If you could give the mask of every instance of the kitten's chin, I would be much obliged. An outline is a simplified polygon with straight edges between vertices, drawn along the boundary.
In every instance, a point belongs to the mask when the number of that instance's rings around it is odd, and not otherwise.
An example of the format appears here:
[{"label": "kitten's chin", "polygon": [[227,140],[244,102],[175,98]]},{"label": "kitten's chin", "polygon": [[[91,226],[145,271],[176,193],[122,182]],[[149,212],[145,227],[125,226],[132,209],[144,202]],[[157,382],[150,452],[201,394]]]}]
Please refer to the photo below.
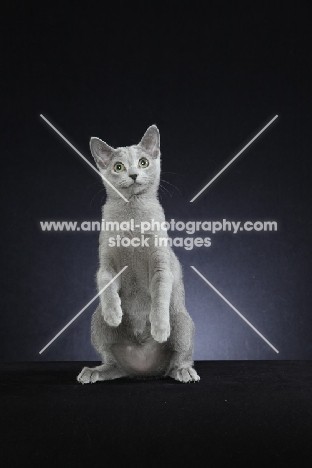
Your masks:
[{"label": "kitten's chin", "polygon": [[138,182],[134,182],[128,186],[127,189],[128,189],[130,193],[135,193],[135,194],[139,193],[145,189],[145,184],[143,184]]},{"label": "kitten's chin", "polygon": [[144,195],[151,191],[151,186],[148,184],[135,182],[127,186],[122,186],[117,189],[121,191],[121,192],[126,198],[130,198],[134,196]]}]

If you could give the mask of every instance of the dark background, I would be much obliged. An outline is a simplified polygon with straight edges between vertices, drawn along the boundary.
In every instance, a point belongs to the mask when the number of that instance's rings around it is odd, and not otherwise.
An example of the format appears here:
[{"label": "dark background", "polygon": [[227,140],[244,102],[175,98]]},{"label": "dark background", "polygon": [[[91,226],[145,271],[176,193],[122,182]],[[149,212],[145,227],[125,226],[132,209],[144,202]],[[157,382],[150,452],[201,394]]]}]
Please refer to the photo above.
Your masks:
[{"label": "dark background", "polygon": [[[3,11],[1,75],[2,204],[1,337],[1,361],[49,360],[88,360],[99,359],[90,344],[90,319],[96,304],[91,306],[40,356],[39,351],[96,293],[94,277],[98,266],[98,233],[42,233],[38,223],[43,220],[100,220],[105,196],[100,179],[47,125],[38,115],[43,114],[92,162],[89,147],[89,138],[96,135],[114,147],[138,143],[148,126],[155,123],[160,129],[164,179],[178,188],[163,184],[171,193],[160,193],[167,219],[192,220],[277,220],[278,232],[225,233],[213,235],[211,248],[175,249],[184,269],[187,307],[196,324],[195,359],[312,359],[310,274],[311,236],[310,204],[311,192],[311,41],[308,2],[292,2],[104,1],[99,9],[87,3],[51,8],[34,3],[15,3]],[[188,201],[277,113],[279,118],[193,204]],[[278,355],[206,284],[190,269],[194,265],[279,351]]]}]

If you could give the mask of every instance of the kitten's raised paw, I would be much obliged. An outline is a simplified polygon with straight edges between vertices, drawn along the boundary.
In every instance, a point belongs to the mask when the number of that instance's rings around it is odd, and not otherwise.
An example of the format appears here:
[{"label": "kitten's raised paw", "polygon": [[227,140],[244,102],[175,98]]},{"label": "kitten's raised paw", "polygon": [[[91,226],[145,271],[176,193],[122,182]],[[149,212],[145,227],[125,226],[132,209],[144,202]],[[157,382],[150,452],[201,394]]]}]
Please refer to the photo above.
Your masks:
[{"label": "kitten's raised paw", "polygon": [[164,322],[166,323],[161,323],[156,325],[152,323],[151,326],[151,334],[152,336],[157,342],[162,343],[166,341],[170,335],[170,323]]},{"label": "kitten's raised paw", "polygon": [[121,324],[122,316],[109,315],[105,315],[104,318],[104,319],[109,326],[116,327]]},{"label": "kitten's raised paw", "polygon": [[90,383],[94,383],[98,381],[99,379],[99,372],[95,369],[84,367],[80,373],[77,377],[77,381],[81,383],[82,384]]},{"label": "kitten's raised paw", "polygon": [[197,373],[194,368],[190,367],[187,368],[182,368],[173,370],[169,375],[174,378],[174,379],[183,383],[197,382],[201,379]]},{"label": "kitten's raised paw", "polygon": [[115,308],[111,309],[109,312],[105,312],[103,315],[105,322],[109,325],[113,327],[116,327],[121,323],[122,319],[122,310],[120,306],[120,305],[117,304]]}]

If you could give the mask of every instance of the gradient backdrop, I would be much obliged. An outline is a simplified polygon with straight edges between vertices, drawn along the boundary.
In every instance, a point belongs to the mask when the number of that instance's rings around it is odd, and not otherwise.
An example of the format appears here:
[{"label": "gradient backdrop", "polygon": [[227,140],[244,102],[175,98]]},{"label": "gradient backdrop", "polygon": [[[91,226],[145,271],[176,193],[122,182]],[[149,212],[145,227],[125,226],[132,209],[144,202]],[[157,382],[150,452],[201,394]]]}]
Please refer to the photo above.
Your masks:
[{"label": "gradient backdrop", "polygon": [[[137,144],[149,125],[158,124],[161,137],[163,179],[176,187],[163,183],[168,192],[161,193],[161,201],[168,220],[274,220],[278,222],[278,232],[222,233],[213,234],[211,247],[190,250],[174,248],[184,268],[187,307],[196,324],[195,359],[312,359],[311,279],[311,73],[311,38],[307,2],[279,2],[117,1],[100,3],[101,11],[86,3],[50,9],[46,6],[15,4],[5,10],[1,60],[2,218],[1,326],[0,331],[1,361],[49,360],[98,360],[90,344],[90,321],[95,302],[40,356],[39,351],[96,293],[94,277],[98,266],[98,233],[42,233],[38,223],[43,220],[100,220],[105,196],[100,179],[73,150],[57,136],[39,116],[43,114],[93,163],[89,149],[89,138],[96,135],[113,146]],[[192,204],[189,200],[277,113],[279,118]],[[277,355],[189,266],[194,266],[280,351]]]}]

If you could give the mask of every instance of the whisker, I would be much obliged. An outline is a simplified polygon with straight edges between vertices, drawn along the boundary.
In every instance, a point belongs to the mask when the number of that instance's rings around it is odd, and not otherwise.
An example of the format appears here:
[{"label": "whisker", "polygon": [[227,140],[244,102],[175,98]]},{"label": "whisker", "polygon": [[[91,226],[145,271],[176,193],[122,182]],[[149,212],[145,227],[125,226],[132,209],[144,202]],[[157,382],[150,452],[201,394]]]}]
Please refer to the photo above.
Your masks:
[{"label": "whisker", "polygon": [[183,177],[184,177],[184,174],[174,172],[162,171],[160,172],[163,174],[172,174],[179,175]]},{"label": "whisker", "polygon": [[[159,190],[160,188],[163,192],[164,193],[165,193],[162,186],[159,185]],[[160,198],[162,195],[163,194],[159,192]]]},{"label": "whisker", "polygon": [[102,185],[102,182],[100,181],[96,181],[91,183],[86,187],[85,191],[86,191],[91,187],[94,185],[98,185],[96,184]]},{"label": "whisker", "polygon": [[180,194],[181,195],[182,195],[181,191],[173,184],[163,179],[161,179],[161,181],[166,183],[174,187]]},{"label": "whisker", "polygon": [[169,193],[170,197],[172,197],[172,195],[169,190],[164,187],[160,184],[159,183],[159,187],[160,187],[164,190]]},{"label": "whisker", "polygon": [[106,190],[104,189],[106,188],[103,188],[95,194],[92,198],[90,202],[90,205],[88,206],[91,206],[93,201],[98,194]]}]

